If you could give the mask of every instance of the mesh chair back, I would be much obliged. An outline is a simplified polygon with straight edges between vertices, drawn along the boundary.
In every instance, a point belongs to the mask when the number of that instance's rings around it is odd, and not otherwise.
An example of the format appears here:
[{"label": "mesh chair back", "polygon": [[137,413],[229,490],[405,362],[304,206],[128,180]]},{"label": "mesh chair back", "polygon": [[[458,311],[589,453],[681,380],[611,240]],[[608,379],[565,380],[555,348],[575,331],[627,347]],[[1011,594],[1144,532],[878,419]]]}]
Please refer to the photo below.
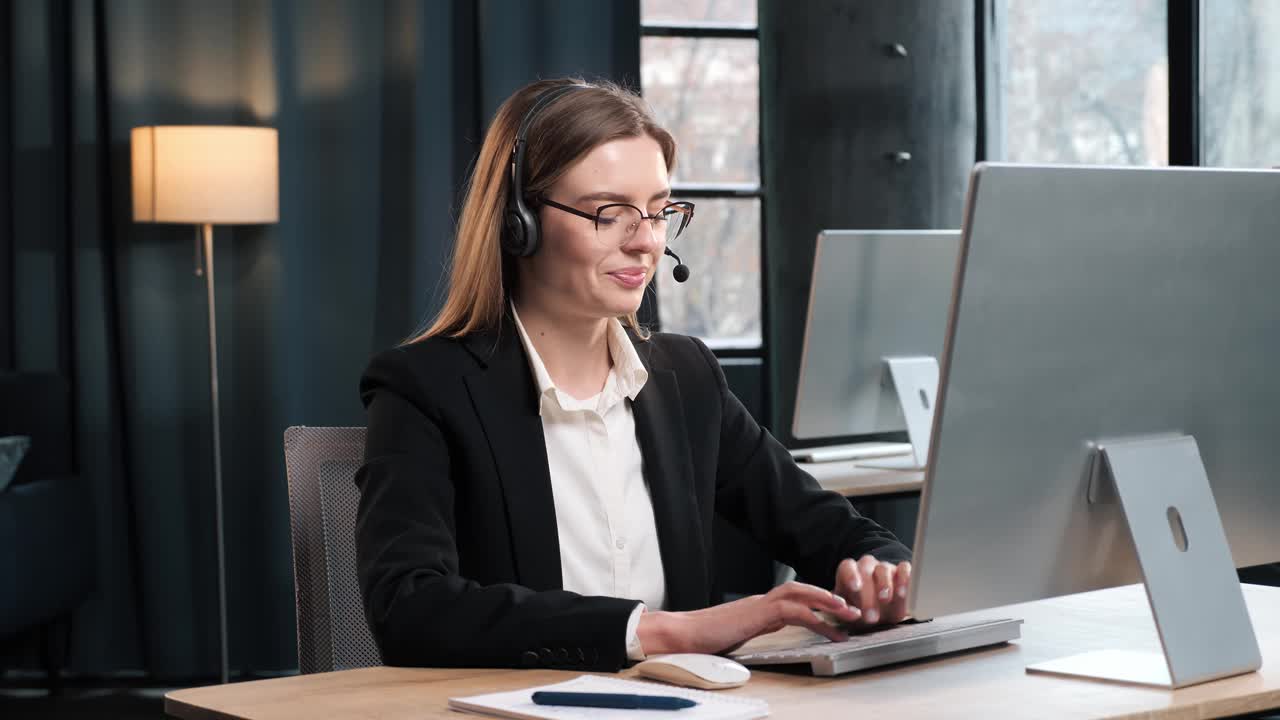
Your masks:
[{"label": "mesh chair back", "polygon": [[381,658],[366,621],[357,578],[355,543],[355,526],[359,493],[352,479],[363,462],[366,431],[361,427],[299,427],[290,427],[284,432],[296,594],[298,654],[302,674],[381,665]]}]

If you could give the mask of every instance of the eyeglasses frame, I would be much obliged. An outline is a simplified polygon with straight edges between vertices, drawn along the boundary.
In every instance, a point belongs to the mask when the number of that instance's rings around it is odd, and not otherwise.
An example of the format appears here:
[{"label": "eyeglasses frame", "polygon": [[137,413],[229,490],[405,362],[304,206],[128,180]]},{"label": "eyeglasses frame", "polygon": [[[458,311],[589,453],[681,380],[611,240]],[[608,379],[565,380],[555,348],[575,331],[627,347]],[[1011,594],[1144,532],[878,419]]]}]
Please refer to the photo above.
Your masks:
[{"label": "eyeglasses frame", "polygon": [[570,206],[556,202],[548,198],[541,198],[539,202],[553,208],[593,221],[596,231],[599,232],[599,222],[602,211],[615,207],[628,207],[635,210],[639,215],[642,221],[646,220],[651,221],[655,219],[662,218],[664,213],[671,207],[678,207],[682,209],[681,225],[672,238],[673,240],[681,235],[691,222],[694,216],[695,205],[691,202],[683,201],[669,202],[652,215],[648,215],[641,209],[629,203],[611,203],[598,206],[594,214],[589,213]]}]

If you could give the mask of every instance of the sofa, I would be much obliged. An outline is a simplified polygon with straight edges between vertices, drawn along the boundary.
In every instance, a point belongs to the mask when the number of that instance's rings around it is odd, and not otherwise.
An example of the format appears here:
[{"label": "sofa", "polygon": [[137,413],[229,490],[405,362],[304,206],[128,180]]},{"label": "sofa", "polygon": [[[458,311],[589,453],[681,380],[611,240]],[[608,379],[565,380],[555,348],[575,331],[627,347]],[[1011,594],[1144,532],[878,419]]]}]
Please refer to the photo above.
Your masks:
[{"label": "sofa", "polygon": [[8,487],[0,492],[0,648],[27,647],[36,639],[43,645],[44,665],[55,685],[64,659],[72,612],[81,605],[93,587],[95,575],[95,552],[92,505],[88,486],[72,470],[73,419],[68,384],[56,374],[3,371],[0,375],[0,436],[29,435],[32,444]]}]

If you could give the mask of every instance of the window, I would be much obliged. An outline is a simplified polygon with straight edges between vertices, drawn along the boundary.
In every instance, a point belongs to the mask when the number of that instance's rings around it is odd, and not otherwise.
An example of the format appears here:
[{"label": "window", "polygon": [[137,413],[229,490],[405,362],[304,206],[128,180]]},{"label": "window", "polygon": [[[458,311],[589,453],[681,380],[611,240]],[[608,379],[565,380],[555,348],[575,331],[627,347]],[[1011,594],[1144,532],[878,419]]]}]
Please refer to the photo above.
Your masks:
[{"label": "window", "polygon": [[759,349],[762,341],[760,155],[759,99],[759,47],[755,0],[696,0],[689,2],[642,0],[641,87],[659,119],[674,135],[679,147],[673,178],[673,195],[697,203],[694,221],[673,249],[693,271],[688,283],[676,283],[669,272],[658,273],[659,312],[664,330],[698,336],[716,351]]},{"label": "window", "polygon": [[1019,162],[1155,165],[1168,165],[1168,74],[1167,7],[1165,0],[999,0],[996,4],[997,47],[1002,51],[1000,89],[1003,96],[1003,143],[994,148],[993,157]]},{"label": "window", "polygon": [[1205,165],[1253,167],[1280,166],[1280,41],[1280,3],[1273,0],[1232,0],[1228,2],[1207,2],[1202,5],[1201,32],[1204,57],[1202,83],[1203,160]]},{"label": "window", "polygon": [[677,251],[693,271],[687,283],[676,283],[667,272],[659,275],[661,316],[664,329],[703,337],[711,347],[730,348],[758,347],[761,343],[760,318],[761,293],[759,260],[760,234],[760,198],[731,199],[706,197],[697,199],[695,220],[679,240],[681,247]]},{"label": "window", "polygon": [[703,23],[734,24],[755,27],[757,23],[757,0],[641,0],[642,24],[685,24],[699,22]]},{"label": "window", "polygon": [[680,144],[673,181],[759,184],[759,118],[758,42],[754,40],[674,37],[645,37],[642,42],[642,84],[645,97]]}]

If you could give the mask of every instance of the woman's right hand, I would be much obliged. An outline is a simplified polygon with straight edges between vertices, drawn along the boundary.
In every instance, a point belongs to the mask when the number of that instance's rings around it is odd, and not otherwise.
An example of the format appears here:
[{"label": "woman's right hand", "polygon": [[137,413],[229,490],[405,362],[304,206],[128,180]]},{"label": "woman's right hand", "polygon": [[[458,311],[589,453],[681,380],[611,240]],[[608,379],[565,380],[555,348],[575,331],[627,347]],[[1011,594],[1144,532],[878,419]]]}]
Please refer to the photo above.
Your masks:
[{"label": "woman's right hand", "polygon": [[752,596],[701,610],[680,612],[648,611],[641,616],[637,632],[641,647],[647,655],[674,653],[704,653],[711,654],[729,652],[752,638],[773,632],[790,625],[801,626],[835,641],[848,640],[848,635],[816,614],[815,610],[825,611],[844,623],[855,623],[861,616],[860,611],[832,592],[809,584],[790,582],[774,587],[768,594]]}]

